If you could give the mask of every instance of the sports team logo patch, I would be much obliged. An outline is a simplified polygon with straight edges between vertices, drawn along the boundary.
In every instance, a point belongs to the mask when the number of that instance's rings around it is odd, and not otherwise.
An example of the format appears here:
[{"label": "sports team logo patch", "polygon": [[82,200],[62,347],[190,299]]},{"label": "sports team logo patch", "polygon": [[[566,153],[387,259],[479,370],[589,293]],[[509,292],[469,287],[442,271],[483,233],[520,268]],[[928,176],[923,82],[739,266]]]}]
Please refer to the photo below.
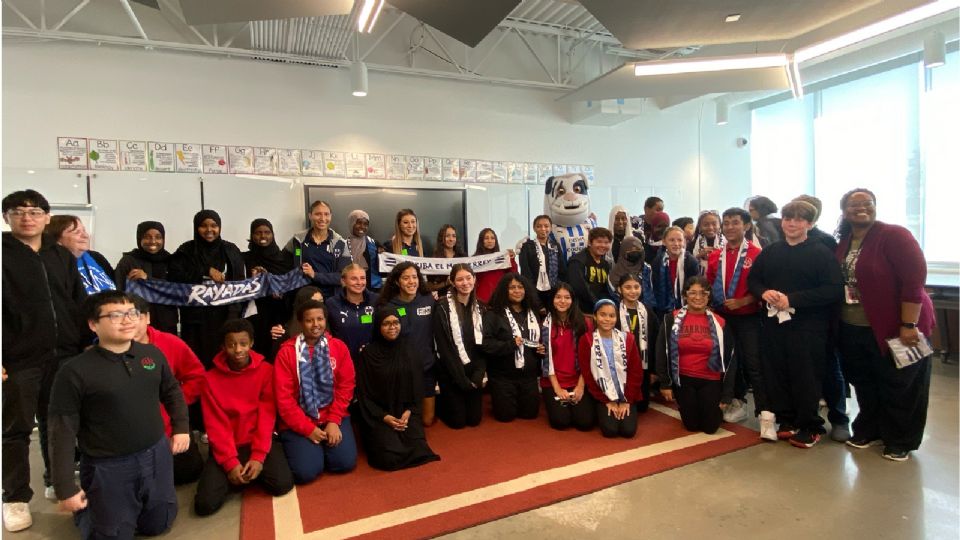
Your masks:
[{"label": "sports team logo patch", "polygon": [[753,261],[753,259],[748,257],[744,257],[743,267],[744,269],[748,269],[752,267]]},{"label": "sports team logo patch", "polygon": [[156,368],[156,364],[153,359],[149,358],[150,357],[146,357],[141,359],[141,366],[146,370],[151,371]]}]

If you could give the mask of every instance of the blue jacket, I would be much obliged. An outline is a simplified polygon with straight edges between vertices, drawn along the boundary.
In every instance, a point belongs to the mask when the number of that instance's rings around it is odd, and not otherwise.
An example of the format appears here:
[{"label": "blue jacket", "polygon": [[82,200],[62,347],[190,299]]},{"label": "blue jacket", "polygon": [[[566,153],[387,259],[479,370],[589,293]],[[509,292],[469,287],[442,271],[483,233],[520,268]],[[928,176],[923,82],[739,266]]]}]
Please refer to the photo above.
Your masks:
[{"label": "blue jacket", "polygon": [[335,337],[346,343],[355,365],[360,357],[360,350],[363,346],[372,341],[374,331],[373,316],[378,295],[367,290],[364,291],[362,304],[353,304],[347,299],[342,288],[334,295],[326,298],[325,303],[327,310],[327,323],[331,333]]}]

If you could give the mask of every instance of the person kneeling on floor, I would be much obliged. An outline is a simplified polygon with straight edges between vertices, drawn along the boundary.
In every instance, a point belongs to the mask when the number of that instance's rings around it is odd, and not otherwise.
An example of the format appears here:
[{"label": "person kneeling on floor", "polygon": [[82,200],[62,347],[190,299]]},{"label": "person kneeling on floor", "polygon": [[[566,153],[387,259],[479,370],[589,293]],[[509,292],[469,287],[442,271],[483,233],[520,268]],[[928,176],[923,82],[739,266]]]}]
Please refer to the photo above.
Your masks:
[{"label": "person kneeling on floor", "polygon": [[[173,455],[186,451],[189,445],[187,409],[180,386],[161,351],[153,346],[133,341],[140,315],[129,295],[113,290],[95,294],[85,300],[81,311],[90,329],[98,335],[98,344],[66,362],[55,377],[49,411],[51,452],[54,488],[63,508],[74,513],[74,519],[84,539],[115,538],[132,539],[134,535],[158,535],[170,528],[177,514],[177,502],[173,477]],[[158,396],[169,415],[172,428],[172,440],[167,439],[157,402]],[[79,490],[74,482],[74,452],[77,442],[81,451]]]},{"label": "person kneeling on floor", "polygon": [[206,373],[207,386],[200,399],[210,444],[210,453],[200,477],[194,503],[196,514],[204,516],[217,512],[224,502],[231,487],[239,490],[256,480],[270,495],[279,496],[285,494],[293,488],[293,479],[282,446],[273,442],[273,430],[276,418],[273,383],[273,368],[262,355],[252,349],[254,328],[246,318],[225,321],[221,329],[222,349],[213,359],[213,368]]},{"label": "person kneeling on floor", "polygon": [[312,300],[303,303],[295,310],[302,332],[282,345],[275,359],[274,385],[278,414],[280,418],[280,437],[295,483],[302,484],[316,479],[324,471],[339,473],[348,472],[356,467],[357,449],[348,409],[355,390],[355,369],[347,345],[342,341],[329,335],[326,330],[327,312],[324,303]]},{"label": "person kneeling on floor", "polygon": [[707,279],[701,276],[688,278],[682,293],[686,303],[685,307],[666,315],[658,337],[657,354],[657,370],[661,385],[661,393],[665,400],[670,402],[676,399],[683,425],[688,431],[714,434],[722,421],[723,411],[733,400],[736,369],[732,359],[733,340],[724,319],[707,308],[709,303],[710,289]]},{"label": "person kneeling on floor", "polygon": [[596,402],[598,422],[604,437],[619,437],[632,438],[637,432],[637,413],[636,402],[643,400],[642,391],[643,371],[638,350],[634,340],[624,332],[615,328],[618,317],[616,306],[612,300],[604,299],[597,302],[593,312],[597,329],[580,337],[578,349],[578,359],[585,384]]}]

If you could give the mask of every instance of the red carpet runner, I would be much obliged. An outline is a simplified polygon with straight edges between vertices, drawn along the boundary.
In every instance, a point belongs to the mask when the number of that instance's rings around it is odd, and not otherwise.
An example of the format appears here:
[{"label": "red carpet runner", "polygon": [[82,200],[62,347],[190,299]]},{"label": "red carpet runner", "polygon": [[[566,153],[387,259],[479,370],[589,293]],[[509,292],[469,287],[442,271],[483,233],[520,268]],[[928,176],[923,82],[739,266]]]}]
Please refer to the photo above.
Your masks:
[{"label": "red carpet runner", "polygon": [[325,475],[309,485],[300,486],[285,497],[273,499],[257,488],[246,489],[242,505],[240,540],[311,538],[424,538],[458,530],[754,445],[759,442],[757,433],[737,425],[725,424],[716,435],[692,434],[683,429],[676,412],[656,404],[640,418],[638,435],[633,439],[604,439],[597,430],[585,433],[572,430],[560,432],[550,429],[542,412],[537,420],[500,424],[487,415],[479,427],[454,432],[439,422],[427,431],[429,443],[443,460],[412,469],[388,473],[369,468],[362,454],[357,470],[346,475]]}]

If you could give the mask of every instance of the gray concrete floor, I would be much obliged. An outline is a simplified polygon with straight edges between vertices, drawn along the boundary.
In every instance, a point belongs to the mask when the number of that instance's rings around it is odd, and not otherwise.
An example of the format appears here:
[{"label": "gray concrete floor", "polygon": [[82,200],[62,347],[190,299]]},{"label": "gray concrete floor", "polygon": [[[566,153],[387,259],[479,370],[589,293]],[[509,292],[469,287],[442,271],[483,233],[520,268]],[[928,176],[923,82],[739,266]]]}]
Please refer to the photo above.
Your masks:
[{"label": "gray concrete floor", "polygon": [[[956,539],[960,534],[960,450],[957,364],[945,365],[935,360],[927,427],[922,447],[908,462],[896,463],[881,459],[879,446],[858,451],[826,439],[811,450],[800,450],[783,443],[764,444],[454,533],[443,537],[450,540],[501,538],[711,538],[810,538],[813,534],[829,538],[914,539]],[[172,530],[161,538],[173,540],[238,538],[240,496],[232,496],[222,510],[212,517],[198,518],[191,512],[194,485],[179,488],[180,513]],[[26,540],[78,537],[70,519],[43,497],[37,444],[32,447],[35,498],[31,503],[35,525],[22,533],[3,535]],[[746,425],[756,429],[755,419]]]}]

